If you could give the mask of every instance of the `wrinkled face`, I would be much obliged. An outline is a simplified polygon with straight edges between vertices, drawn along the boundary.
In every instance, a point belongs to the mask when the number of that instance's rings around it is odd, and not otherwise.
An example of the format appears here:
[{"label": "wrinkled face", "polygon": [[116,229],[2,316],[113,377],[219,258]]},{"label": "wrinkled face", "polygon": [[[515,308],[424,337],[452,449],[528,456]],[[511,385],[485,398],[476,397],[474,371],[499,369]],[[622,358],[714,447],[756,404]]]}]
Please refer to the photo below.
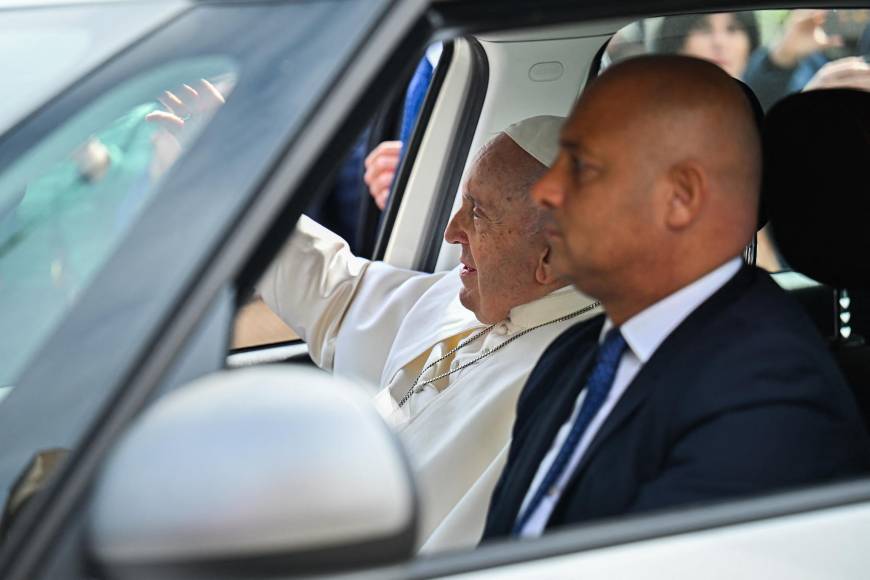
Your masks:
[{"label": "wrinkled face", "polygon": [[715,63],[732,77],[739,78],[745,70],[750,54],[751,42],[747,32],[731,13],[710,14],[699,21],[687,36],[683,47],[682,54],[699,58]]},{"label": "wrinkled face", "polygon": [[532,158],[507,137],[500,134],[477,159],[464,186],[461,207],[452,217],[445,232],[445,241],[461,245],[461,279],[463,287],[460,293],[461,303],[474,313],[481,322],[491,324],[506,318],[511,308],[528,302],[540,296],[540,286],[536,281],[535,272],[540,259],[547,249],[546,240],[537,227],[538,212],[528,194],[528,187],[543,170],[543,166]]},{"label": "wrinkled face", "polygon": [[633,127],[622,118],[617,95],[587,103],[586,95],[562,129],[559,155],[555,163],[533,189],[533,198],[548,211],[552,219],[544,230],[552,252],[551,260],[553,269],[565,273],[577,288],[594,297],[606,299],[607,293],[618,287],[648,261],[651,249],[649,241],[655,239],[655,213],[651,194],[657,179],[646,158],[641,154],[642,147]]}]

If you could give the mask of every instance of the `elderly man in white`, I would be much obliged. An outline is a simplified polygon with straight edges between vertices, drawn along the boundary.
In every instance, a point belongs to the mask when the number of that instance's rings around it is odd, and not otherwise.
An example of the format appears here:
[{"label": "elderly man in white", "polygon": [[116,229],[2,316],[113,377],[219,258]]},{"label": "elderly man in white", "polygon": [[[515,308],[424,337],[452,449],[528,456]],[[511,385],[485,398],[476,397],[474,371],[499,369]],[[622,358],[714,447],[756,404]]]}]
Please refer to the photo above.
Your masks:
[{"label": "elderly man in white", "polygon": [[542,231],[543,217],[529,196],[530,188],[555,159],[561,118],[545,116],[518,122],[490,140],[478,154],[463,188],[463,203],[446,228],[445,241],[461,245],[461,264],[452,271],[426,274],[354,257],[343,240],[303,216],[293,237],[257,286],[265,303],[306,341],[315,364],[340,375],[377,384],[376,406],[404,443],[420,484],[422,517],[420,544],[425,552],[472,546],[480,539],[489,497],[506,460],[518,394],[543,350],[570,325],[600,313],[598,305],[566,283],[550,264],[550,249]]}]

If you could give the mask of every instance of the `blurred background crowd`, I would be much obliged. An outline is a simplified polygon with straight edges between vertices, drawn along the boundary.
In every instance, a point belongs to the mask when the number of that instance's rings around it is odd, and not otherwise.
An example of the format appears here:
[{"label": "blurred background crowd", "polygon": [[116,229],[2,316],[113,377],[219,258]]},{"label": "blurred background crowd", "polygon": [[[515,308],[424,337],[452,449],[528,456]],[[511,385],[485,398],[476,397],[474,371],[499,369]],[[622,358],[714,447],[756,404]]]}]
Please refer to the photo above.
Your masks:
[{"label": "blurred background crowd", "polygon": [[870,51],[870,10],[819,10],[802,9],[670,16],[639,21],[620,30],[610,43],[606,52],[604,66],[635,55],[649,53],[683,54],[708,60],[720,66],[731,75],[744,81],[753,89],[766,110],[786,94],[820,88],[849,87],[870,90],[870,67],[866,59]]}]

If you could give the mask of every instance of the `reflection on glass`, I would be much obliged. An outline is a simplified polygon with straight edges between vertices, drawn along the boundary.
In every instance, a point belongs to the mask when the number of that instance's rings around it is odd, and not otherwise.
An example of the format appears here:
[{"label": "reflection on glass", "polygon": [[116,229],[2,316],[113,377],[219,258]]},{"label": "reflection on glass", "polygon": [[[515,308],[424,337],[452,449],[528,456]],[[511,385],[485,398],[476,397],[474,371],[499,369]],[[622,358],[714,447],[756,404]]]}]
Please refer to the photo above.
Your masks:
[{"label": "reflection on glass", "polygon": [[[235,74],[221,58],[199,67],[195,62],[154,72],[147,78],[134,80],[98,101],[52,132],[0,174],[0,387],[12,385],[20,369],[114,249],[157,189],[161,179],[191,144],[224,102],[235,82]],[[198,75],[207,72],[209,81]]]}]

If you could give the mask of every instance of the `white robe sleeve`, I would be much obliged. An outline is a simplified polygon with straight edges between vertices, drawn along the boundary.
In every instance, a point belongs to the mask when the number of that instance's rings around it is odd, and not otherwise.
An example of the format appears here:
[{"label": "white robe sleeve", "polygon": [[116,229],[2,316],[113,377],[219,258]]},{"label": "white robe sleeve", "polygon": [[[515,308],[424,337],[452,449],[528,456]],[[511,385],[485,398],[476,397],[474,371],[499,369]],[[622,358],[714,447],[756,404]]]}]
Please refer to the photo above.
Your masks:
[{"label": "white robe sleeve", "polygon": [[293,235],[258,284],[257,289],[266,304],[308,344],[310,357],[318,366],[342,375],[380,385],[381,374],[398,331],[407,314],[417,301],[442,275],[428,275],[353,256],[345,240],[303,215]]}]

